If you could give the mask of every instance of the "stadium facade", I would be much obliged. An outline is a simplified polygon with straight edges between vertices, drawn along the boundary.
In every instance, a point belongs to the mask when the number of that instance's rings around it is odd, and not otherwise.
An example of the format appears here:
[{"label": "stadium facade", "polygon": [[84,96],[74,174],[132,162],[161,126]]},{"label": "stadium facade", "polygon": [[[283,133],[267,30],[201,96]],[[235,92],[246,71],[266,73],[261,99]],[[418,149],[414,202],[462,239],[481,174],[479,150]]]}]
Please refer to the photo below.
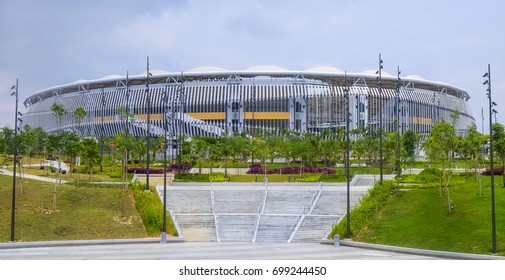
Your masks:
[{"label": "stadium facade", "polygon": [[[380,80],[375,70],[358,73],[347,73],[339,69],[327,67],[312,68],[305,71],[291,71],[277,67],[259,66],[244,70],[234,71],[213,67],[204,67],[185,72],[154,71],[134,76],[111,75],[95,80],[82,80],[40,91],[27,98],[23,103],[27,109],[22,118],[23,124],[42,128],[48,132],[55,132],[59,130],[57,119],[49,107],[55,102],[63,104],[69,113],[62,118],[61,129],[80,133],[87,136],[116,135],[127,129],[130,136],[146,136],[149,130],[153,136],[162,136],[166,132],[170,139],[182,134],[220,137],[224,132],[279,131],[287,129],[297,131],[320,131],[326,128],[346,127],[346,94],[349,93],[350,129],[369,126],[373,129],[396,130],[398,124],[401,131],[411,129],[426,135],[438,120],[450,121],[450,114],[457,110],[461,113],[456,128],[461,135],[474,120],[469,103],[470,96],[465,90],[442,82],[432,82],[418,76],[397,77],[382,71]],[[88,113],[79,123],[74,116],[74,110],[80,106]]]}]

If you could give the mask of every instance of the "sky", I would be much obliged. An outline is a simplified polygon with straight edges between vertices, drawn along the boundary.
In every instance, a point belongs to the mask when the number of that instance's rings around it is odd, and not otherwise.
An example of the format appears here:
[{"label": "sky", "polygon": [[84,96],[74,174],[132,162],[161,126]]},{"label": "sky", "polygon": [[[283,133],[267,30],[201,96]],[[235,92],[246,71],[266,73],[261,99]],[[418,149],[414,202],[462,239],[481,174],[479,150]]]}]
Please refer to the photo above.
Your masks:
[{"label": "sky", "polygon": [[481,109],[484,108],[484,132],[489,133],[489,103],[482,77],[490,63],[492,82],[492,98],[497,104],[497,122],[505,122],[505,0],[385,0],[381,1],[369,0],[169,0],[132,1],[128,0],[92,0],[80,1],[58,0],[0,0],[0,127],[14,127],[15,98],[9,94],[18,77],[19,111],[24,112],[23,100],[38,91],[83,79],[97,79],[111,74],[130,75],[140,74],[146,70],[146,59],[149,55],[150,70],[185,71],[202,66],[214,66],[232,70],[239,70],[259,65],[279,66],[291,70],[302,70],[319,66],[331,66],[351,72],[360,72],[378,68],[378,55],[381,54],[385,71],[395,75],[398,65],[402,71],[401,76],[418,75],[432,81],[440,81],[466,90],[472,96],[470,101],[477,126],[482,131]]}]

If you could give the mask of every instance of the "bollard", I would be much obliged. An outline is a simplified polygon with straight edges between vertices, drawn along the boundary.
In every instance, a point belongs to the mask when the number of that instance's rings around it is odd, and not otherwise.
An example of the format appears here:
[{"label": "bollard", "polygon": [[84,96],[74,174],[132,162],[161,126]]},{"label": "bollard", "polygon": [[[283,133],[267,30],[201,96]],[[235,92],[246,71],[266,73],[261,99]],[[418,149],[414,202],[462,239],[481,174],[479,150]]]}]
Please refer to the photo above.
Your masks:
[{"label": "bollard", "polygon": [[335,247],[339,247],[340,245],[339,243],[340,237],[337,233],[335,236],[334,234],[334,245]]}]

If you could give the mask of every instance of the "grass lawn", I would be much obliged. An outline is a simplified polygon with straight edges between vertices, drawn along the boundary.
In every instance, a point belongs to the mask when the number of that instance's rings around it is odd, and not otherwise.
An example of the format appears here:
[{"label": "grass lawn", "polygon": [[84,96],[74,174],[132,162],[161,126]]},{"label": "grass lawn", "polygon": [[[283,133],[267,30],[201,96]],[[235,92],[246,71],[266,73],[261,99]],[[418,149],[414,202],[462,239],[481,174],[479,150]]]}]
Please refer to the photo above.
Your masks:
[{"label": "grass lawn", "polygon": [[[491,200],[490,177],[483,177],[483,186],[482,196],[479,196],[479,190],[475,179],[462,176],[454,176],[452,180],[452,186],[450,190],[451,197],[454,207],[449,214],[446,192],[439,196],[439,188],[423,189],[412,189],[393,195],[385,207],[380,211],[372,222],[363,231],[355,233],[353,239],[357,241],[407,247],[438,250],[483,254],[489,254],[492,250],[491,223]],[[497,250],[499,255],[505,255],[505,188],[495,186],[495,195],[497,239]]]},{"label": "grass lawn", "polygon": [[[78,240],[83,239],[105,239],[128,238],[139,238],[148,236],[134,202],[131,192],[123,191],[121,187],[81,187],[77,188],[72,185],[63,184],[57,186],[57,211],[52,210],[52,198],[53,184],[49,183],[24,179],[23,184],[23,194],[21,190],[21,182],[17,182],[15,237],[16,241]],[[12,177],[0,175],[0,242],[10,241],[12,182]]]}]

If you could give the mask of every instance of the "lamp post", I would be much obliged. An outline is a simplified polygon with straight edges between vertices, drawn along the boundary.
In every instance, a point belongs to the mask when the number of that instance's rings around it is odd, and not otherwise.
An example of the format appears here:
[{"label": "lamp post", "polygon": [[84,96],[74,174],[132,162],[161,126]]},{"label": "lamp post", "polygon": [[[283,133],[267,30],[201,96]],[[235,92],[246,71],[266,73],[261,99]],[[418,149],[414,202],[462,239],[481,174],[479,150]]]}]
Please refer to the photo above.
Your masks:
[{"label": "lamp post", "polygon": [[345,104],[346,113],[345,111],[346,119],[346,164],[345,162],[346,168],[346,197],[347,201],[346,210],[347,210],[346,217],[347,217],[346,222],[347,231],[346,232],[346,238],[351,238],[350,221],[350,131],[349,133],[350,127],[350,99],[349,90],[347,82],[347,74],[345,70],[344,82]]},{"label": "lamp post", "polygon": [[149,64],[149,57],[147,57],[146,70],[147,68],[146,75],[146,92],[147,114],[147,121],[146,119],[147,125],[147,146],[147,152],[146,159],[147,157],[146,170],[146,187],[145,191],[149,191],[149,187],[150,181],[149,183],[150,175],[150,139],[151,135],[150,126],[151,102],[150,95],[149,83],[150,79]]},{"label": "lamp post", "polygon": [[[395,155],[396,159],[395,160],[395,164],[397,175],[398,176],[400,176],[402,171],[400,157],[400,93],[401,81],[400,76],[401,72],[399,66],[397,66],[397,80],[395,83],[396,95],[395,99],[396,107],[396,134],[397,132],[396,139],[396,148]],[[397,179],[397,187],[399,183]]]},{"label": "lamp post", "polygon": [[496,103],[492,101],[491,90],[491,79],[490,64],[488,64],[488,70],[483,76],[483,78],[488,78],[484,81],[483,85],[487,85],[487,96],[489,100],[489,114],[490,136],[490,141],[489,139],[490,147],[490,159],[491,181],[491,203],[492,211],[491,215],[492,223],[492,253],[495,254],[496,252],[496,230],[495,207],[495,201],[494,180],[494,176],[493,153],[493,138],[492,121],[492,117],[493,111],[497,111],[491,108],[497,105]]},{"label": "lamp post", "polygon": [[15,241],[15,213],[16,191],[16,176],[17,154],[17,144],[18,118],[18,114],[21,115],[18,111],[18,79],[16,79],[16,84],[11,87],[11,91],[15,89],[15,91],[11,93],[11,96],[15,95],[15,116],[14,137],[13,142],[14,154],[14,158],[13,177],[12,198],[11,219],[11,230],[10,241],[13,242]]},{"label": "lamp post", "polygon": [[103,86],[102,85],[101,92],[101,102],[102,106],[101,107],[101,135],[100,143],[101,141],[100,150],[100,159],[101,157],[100,166],[100,173],[104,172],[103,171],[103,161],[105,133],[104,128],[104,119],[105,109],[104,109],[106,104],[105,95]]},{"label": "lamp post", "polygon": [[381,59],[381,55],[379,52],[379,70],[375,73],[378,74],[377,80],[379,95],[379,146],[380,152],[379,150],[379,154],[380,160],[379,158],[380,176],[380,185],[382,185],[383,179],[383,121],[382,114],[383,116],[382,99],[382,78],[383,60]]},{"label": "lamp post", "polygon": [[167,136],[168,126],[167,118],[168,110],[168,90],[166,86],[165,87],[163,103],[164,128],[164,171],[163,202],[163,227],[161,237],[161,244],[167,244],[166,221],[166,213],[167,209],[166,204],[166,197],[167,175],[167,151],[168,139],[167,141],[168,135]]}]

